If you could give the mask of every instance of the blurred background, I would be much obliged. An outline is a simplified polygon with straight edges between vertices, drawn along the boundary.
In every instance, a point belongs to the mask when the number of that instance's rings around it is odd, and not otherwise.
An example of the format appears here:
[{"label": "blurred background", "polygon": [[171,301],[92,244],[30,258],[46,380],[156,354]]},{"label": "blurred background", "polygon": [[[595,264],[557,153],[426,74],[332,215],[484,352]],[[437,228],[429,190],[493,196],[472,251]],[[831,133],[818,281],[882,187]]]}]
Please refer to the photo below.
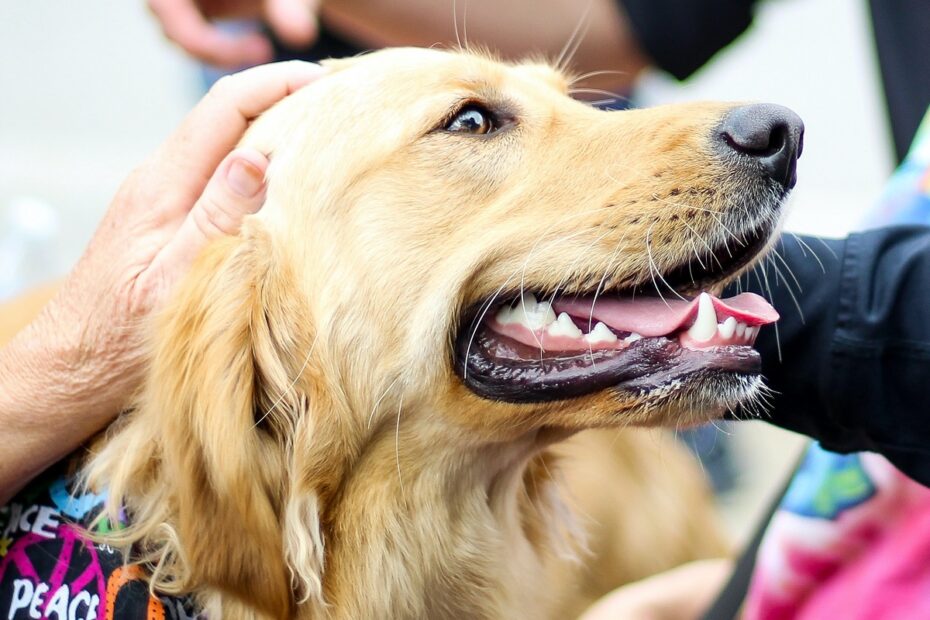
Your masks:
[{"label": "blurred background", "polygon": [[[164,38],[142,1],[93,0],[77,3],[37,0],[0,3],[0,45],[4,59],[0,65],[0,300],[64,273],[80,254],[118,185],[171,131],[203,92],[203,70]],[[843,0],[782,0],[762,3],[752,29],[685,84],[650,72],[641,81],[634,100],[641,105],[696,99],[761,100],[785,104],[799,113],[807,125],[804,155],[799,164],[799,183],[791,200],[787,230],[838,237],[854,226],[876,199],[893,166],[893,150],[886,120],[866,3]],[[758,423],[744,423],[719,431],[730,434],[736,487],[720,499],[737,539],[744,536],[802,444],[798,437]]]}]

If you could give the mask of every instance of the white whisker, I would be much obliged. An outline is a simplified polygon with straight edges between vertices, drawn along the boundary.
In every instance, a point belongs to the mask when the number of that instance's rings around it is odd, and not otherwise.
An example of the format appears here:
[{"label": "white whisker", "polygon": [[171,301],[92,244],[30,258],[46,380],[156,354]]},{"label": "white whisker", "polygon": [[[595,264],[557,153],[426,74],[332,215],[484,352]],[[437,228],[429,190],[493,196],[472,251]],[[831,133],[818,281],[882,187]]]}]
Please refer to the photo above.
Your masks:
[{"label": "white whisker", "polygon": [[[794,237],[797,242],[802,248],[802,250],[808,250],[819,265],[823,273],[827,273],[825,266],[815,251],[799,236],[793,233],[789,233]],[[835,252],[821,240],[820,240],[824,245],[833,255],[835,259],[837,258]]]},{"label": "white whisker", "polygon": [[381,394],[375,403],[368,419],[367,426],[370,430],[373,420],[374,416],[378,408],[382,401],[387,395],[397,382],[400,380],[401,376],[399,374],[388,386]]},{"label": "white whisker", "polygon": [[[676,291],[664,278],[656,263],[652,254],[650,236],[655,223],[654,221],[653,223],[647,231],[645,242],[649,263],[651,276],[655,268],[655,274],[673,294],[683,301],[688,301]],[[653,283],[662,301],[668,305],[668,303],[662,295],[660,290],[653,277]]]},{"label": "white whisker", "polygon": [[452,0],[453,18],[453,24],[455,37],[457,46],[459,50],[464,50],[461,39],[459,33],[458,19],[457,10],[457,4],[456,0]]},{"label": "white whisker", "polygon": [[568,39],[562,49],[556,60],[553,64],[558,70],[563,71],[567,69],[569,64],[580,46],[590,24],[588,19],[593,0],[589,0],[586,6]]},{"label": "white whisker", "polygon": [[628,75],[628,72],[616,70],[597,70],[582,74],[572,78],[569,83],[570,87],[584,80],[603,75]]},{"label": "white whisker", "polygon": [[568,94],[572,96],[579,94],[603,95],[609,98],[605,100],[600,100],[603,102],[609,102],[617,100],[623,100],[622,96],[614,92],[596,88],[583,87],[581,88],[573,88],[569,89]]},{"label": "white whisker", "polygon": [[406,507],[409,509],[409,505],[407,502],[407,498],[401,470],[401,463],[399,453],[399,432],[401,416],[401,412],[403,404],[403,393],[401,393],[397,411],[395,431],[395,457],[398,477],[402,498]]},{"label": "white whisker", "polygon": [[798,312],[801,323],[805,325],[805,321],[802,309],[798,300],[790,284],[786,279],[781,270],[771,257],[771,255],[765,257],[765,260],[771,262],[776,274],[776,278],[780,278],[784,285]]},{"label": "white whisker", "polygon": [[253,425],[253,429],[258,427],[277,407],[294,387],[306,369],[309,362],[319,336],[317,335],[314,340],[309,349],[300,368],[295,376],[288,386],[278,397],[272,405]]}]

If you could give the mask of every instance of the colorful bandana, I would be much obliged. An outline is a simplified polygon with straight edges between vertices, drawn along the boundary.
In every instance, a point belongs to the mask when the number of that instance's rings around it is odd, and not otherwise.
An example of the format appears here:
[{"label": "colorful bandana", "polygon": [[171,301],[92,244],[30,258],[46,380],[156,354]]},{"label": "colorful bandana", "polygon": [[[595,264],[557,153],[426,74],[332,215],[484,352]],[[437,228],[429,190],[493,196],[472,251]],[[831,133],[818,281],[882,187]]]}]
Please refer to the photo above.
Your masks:
[{"label": "colorful bandana", "polygon": [[85,539],[83,532],[103,506],[104,496],[92,494],[74,496],[60,468],[52,469],[30,485],[0,510],[0,620],[51,618],[58,620],[111,620],[115,619],[184,620],[195,617],[187,601],[163,597],[151,597],[142,569],[136,565],[125,565],[121,554],[108,546],[95,544]]}]

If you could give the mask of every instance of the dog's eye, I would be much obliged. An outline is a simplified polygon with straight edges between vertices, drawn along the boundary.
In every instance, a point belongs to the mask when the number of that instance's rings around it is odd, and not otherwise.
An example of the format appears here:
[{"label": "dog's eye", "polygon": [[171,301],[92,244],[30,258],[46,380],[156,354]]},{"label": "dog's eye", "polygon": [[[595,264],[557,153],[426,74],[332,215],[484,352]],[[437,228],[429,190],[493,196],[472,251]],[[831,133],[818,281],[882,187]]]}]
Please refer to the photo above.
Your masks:
[{"label": "dog's eye", "polygon": [[485,108],[476,104],[468,104],[461,109],[448,121],[444,127],[446,131],[481,135],[490,133],[498,129],[499,127],[493,114]]}]

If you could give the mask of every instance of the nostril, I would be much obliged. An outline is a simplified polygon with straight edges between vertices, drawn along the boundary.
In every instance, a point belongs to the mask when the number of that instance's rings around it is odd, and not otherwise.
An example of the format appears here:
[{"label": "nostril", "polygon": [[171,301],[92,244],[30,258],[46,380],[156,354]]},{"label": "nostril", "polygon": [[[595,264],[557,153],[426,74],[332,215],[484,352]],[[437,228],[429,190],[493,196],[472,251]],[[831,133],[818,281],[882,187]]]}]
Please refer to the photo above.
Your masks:
[{"label": "nostril", "polygon": [[723,138],[732,149],[751,156],[763,158],[773,156],[785,148],[788,138],[788,127],[784,124],[780,124],[770,127],[759,127],[753,132],[740,134],[729,130],[724,130],[722,134]]},{"label": "nostril", "polygon": [[755,104],[735,108],[729,111],[723,119],[717,129],[718,144],[724,157],[733,165],[745,170],[754,170],[790,189],[794,185],[796,174],[796,163],[801,151],[804,129],[803,122],[794,112],[781,106],[765,104]]}]

